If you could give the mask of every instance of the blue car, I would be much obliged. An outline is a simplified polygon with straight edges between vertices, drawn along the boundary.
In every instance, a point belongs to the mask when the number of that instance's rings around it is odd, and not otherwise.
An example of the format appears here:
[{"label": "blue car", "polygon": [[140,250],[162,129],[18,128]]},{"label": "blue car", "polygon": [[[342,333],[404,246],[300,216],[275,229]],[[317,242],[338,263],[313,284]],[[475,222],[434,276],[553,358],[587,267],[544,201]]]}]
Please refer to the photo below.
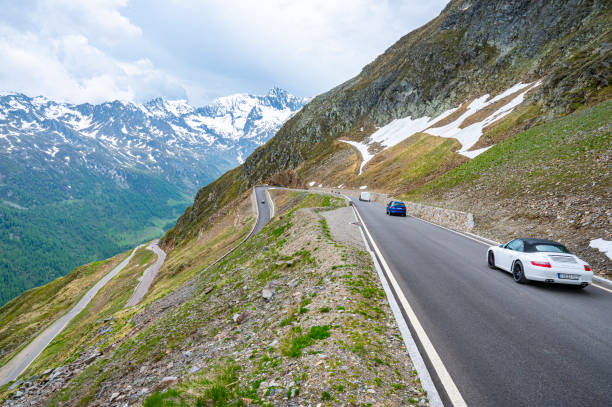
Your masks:
[{"label": "blue car", "polygon": [[405,202],[397,201],[391,201],[387,204],[386,211],[387,215],[395,215],[406,216],[406,207],[404,203]]}]

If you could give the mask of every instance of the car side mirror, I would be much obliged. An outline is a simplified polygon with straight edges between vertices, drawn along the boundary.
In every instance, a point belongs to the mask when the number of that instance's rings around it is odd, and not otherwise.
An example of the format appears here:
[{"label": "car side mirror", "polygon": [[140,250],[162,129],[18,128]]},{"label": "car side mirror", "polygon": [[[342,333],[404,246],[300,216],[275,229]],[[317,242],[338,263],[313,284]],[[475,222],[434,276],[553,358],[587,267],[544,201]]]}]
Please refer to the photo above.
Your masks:
[{"label": "car side mirror", "polygon": [[499,244],[499,247],[504,248],[504,244]]}]

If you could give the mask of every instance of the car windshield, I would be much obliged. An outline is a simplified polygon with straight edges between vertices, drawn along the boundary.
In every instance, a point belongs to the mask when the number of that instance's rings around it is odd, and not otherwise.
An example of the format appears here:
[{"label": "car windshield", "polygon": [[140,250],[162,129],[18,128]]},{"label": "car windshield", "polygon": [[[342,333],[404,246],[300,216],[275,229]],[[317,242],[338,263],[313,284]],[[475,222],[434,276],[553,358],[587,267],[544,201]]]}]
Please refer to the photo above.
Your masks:
[{"label": "car windshield", "polygon": [[402,202],[393,202],[392,205],[395,206],[404,206],[404,203]]},{"label": "car windshield", "polygon": [[539,252],[552,252],[565,253],[569,253],[569,251],[563,245],[557,244],[534,244],[533,247],[534,251]]}]

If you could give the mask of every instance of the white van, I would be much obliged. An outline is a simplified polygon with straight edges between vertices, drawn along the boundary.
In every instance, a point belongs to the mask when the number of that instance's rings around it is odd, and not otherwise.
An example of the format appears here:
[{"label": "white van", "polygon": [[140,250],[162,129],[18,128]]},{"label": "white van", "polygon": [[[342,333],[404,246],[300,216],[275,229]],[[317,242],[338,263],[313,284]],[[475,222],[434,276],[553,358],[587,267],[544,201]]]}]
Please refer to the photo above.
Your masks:
[{"label": "white van", "polygon": [[370,202],[370,193],[368,192],[361,192],[359,198],[360,201],[363,201]]}]

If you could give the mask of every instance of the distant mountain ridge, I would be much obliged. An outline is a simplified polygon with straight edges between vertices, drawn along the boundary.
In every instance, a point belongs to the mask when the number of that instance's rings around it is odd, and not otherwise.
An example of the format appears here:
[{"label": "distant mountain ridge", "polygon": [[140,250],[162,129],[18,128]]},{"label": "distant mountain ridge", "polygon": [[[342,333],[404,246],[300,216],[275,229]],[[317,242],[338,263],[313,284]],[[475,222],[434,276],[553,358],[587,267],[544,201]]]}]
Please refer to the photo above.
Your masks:
[{"label": "distant mountain ridge", "polygon": [[[197,108],[182,100],[155,99],[143,104],[128,103],[116,101],[93,105],[88,103],[82,104],[59,103],[43,97],[31,97],[21,94],[6,94],[0,97],[0,154],[10,160],[17,160],[34,171],[51,167],[65,161],[66,165],[81,166],[122,183],[121,168],[131,168],[163,174],[164,178],[190,190],[211,181],[226,170],[240,164],[243,157],[270,138],[283,123],[302,107],[306,99],[296,97],[279,88],[274,88],[265,96],[240,94],[219,98],[209,105]],[[2,191],[4,184],[0,189],[0,196],[6,196]]]},{"label": "distant mountain ridge", "polygon": [[308,99],[296,97],[279,88],[274,88],[265,95],[238,94],[219,98],[204,107],[192,107],[187,101],[158,98],[142,104],[116,101],[97,104],[60,103],[40,96],[32,97],[17,93],[0,94],[0,253],[0,281],[5,280],[4,289],[0,289],[0,304],[26,289],[49,281],[66,273],[79,264],[107,257],[137,243],[160,235],[188,205],[197,189],[211,182],[224,172],[240,164],[242,159],[273,136],[283,123],[299,110]]}]

